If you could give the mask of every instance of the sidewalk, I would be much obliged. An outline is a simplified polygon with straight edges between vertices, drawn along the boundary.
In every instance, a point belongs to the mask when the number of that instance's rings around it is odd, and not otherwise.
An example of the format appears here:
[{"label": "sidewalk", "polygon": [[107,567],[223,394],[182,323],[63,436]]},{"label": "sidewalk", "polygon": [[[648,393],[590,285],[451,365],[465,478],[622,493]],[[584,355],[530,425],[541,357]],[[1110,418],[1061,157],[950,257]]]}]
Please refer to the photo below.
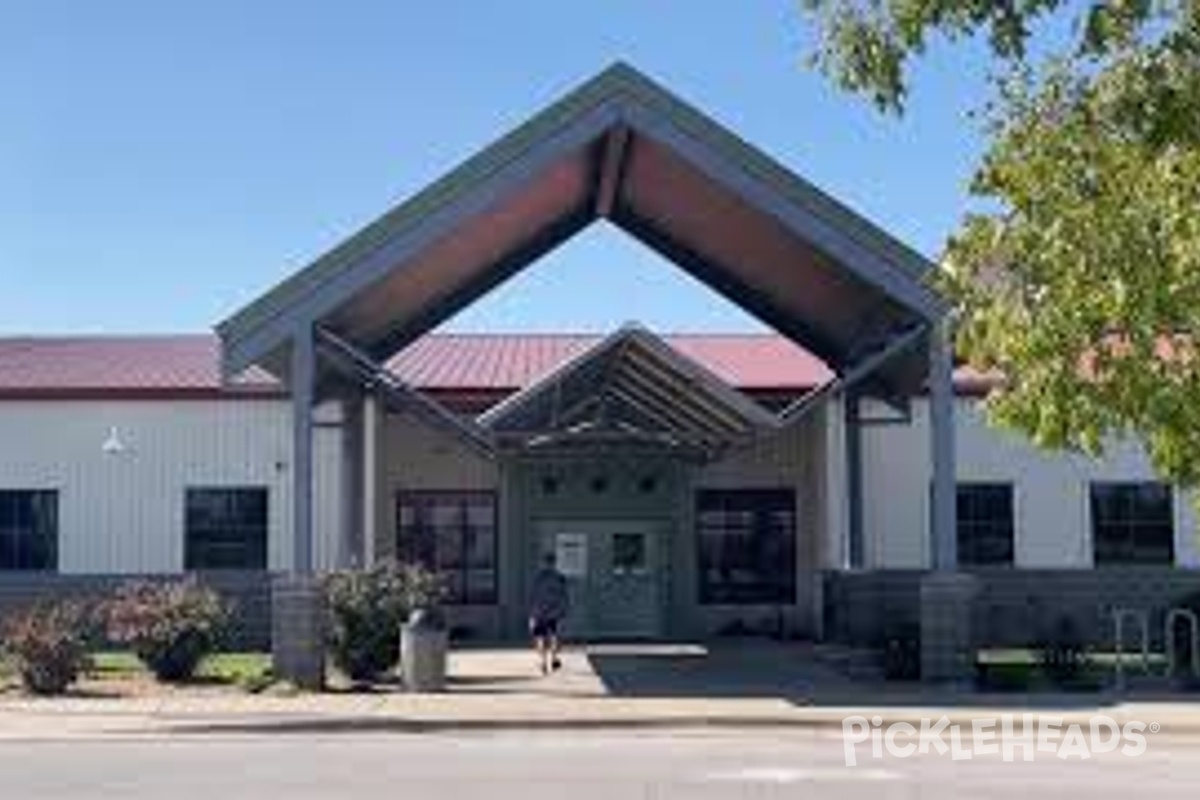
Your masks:
[{"label": "sidewalk", "polygon": [[[1132,720],[1158,724],[1165,733],[1200,735],[1200,703],[1171,701],[1106,704],[1094,697],[1040,695],[1036,697],[933,694],[918,686],[902,688],[865,687],[857,684],[799,692],[788,686],[775,693],[752,691],[753,681],[738,684],[733,674],[725,679],[736,691],[722,692],[720,683],[703,696],[682,691],[628,693],[624,676],[614,680],[606,663],[594,653],[569,652],[559,673],[543,678],[532,670],[528,654],[520,651],[455,653],[450,692],[417,696],[400,692],[299,694],[294,696],[251,695],[227,691],[185,690],[156,696],[37,698],[0,694],[0,741],[179,735],[226,735],[263,733],[412,732],[531,729],[800,728],[839,728],[848,716],[882,717],[884,725],[903,720],[920,727],[921,720],[948,717],[951,724],[970,726],[972,720],[1028,713],[1062,718],[1062,725],[1088,725],[1093,715],[1104,714],[1123,724]],[[711,657],[675,651],[662,656],[674,681],[667,689],[684,689]],[[665,681],[649,667],[651,688]],[[640,651],[638,665],[659,656]],[[810,672],[803,677],[815,681],[822,677]]]}]

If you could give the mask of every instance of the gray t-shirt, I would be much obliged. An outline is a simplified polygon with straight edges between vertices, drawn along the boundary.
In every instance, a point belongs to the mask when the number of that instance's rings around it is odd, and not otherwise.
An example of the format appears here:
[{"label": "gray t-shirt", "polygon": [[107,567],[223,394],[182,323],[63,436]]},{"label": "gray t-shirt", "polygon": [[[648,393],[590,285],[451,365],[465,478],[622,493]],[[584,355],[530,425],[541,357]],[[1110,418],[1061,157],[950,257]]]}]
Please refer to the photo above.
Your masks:
[{"label": "gray t-shirt", "polygon": [[566,616],[569,606],[567,579],[553,567],[543,567],[535,576],[532,588],[530,614],[532,618],[542,620],[559,620]]}]

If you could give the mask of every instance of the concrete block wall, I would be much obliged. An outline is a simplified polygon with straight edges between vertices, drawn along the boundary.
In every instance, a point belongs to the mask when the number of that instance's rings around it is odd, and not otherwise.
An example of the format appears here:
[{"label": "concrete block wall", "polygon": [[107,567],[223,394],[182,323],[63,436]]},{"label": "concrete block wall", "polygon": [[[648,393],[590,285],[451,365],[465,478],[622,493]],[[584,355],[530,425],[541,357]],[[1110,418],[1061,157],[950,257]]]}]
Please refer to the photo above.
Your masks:
[{"label": "concrete block wall", "polygon": [[[1115,641],[1111,609],[1118,607],[1139,609],[1148,613],[1152,645],[1161,648],[1166,611],[1200,591],[1200,571],[1133,566],[1090,570],[972,570],[975,581],[971,629],[976,646],[1023,647],[1034,645],[1040,638],[1053,632],[1060,619],[1070,619],[1082,640],[1096,646],[1110,649]],[[885,570],[865,572],[831,572],[825,574],[825,639],[857,647],[872,647],[881,644],[888,630],[917,625],[920,620],[920,589],[922,570]]]}]

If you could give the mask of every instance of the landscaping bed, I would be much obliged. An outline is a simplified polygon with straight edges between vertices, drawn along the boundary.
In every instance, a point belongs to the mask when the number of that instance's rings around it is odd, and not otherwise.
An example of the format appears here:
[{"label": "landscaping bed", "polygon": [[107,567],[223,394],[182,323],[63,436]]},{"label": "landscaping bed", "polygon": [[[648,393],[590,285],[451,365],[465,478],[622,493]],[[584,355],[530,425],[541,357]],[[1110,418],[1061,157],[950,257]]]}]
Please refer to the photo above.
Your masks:
[{"label": "landscaping bed", "polygon": [[[255,652],[212,653],[201,661],[194,677],[186,685],[158,682],[151,671],[131,651],[102,651],[91,655],[89,665],[70,693],[85,696],[140,697],[176,694],[182,691],[257,693],[265,690],[273,684],[270,654]],[[14,666],[8,660],[0,660],[0,692],[13,693],[21,691],[20,683]]]}]

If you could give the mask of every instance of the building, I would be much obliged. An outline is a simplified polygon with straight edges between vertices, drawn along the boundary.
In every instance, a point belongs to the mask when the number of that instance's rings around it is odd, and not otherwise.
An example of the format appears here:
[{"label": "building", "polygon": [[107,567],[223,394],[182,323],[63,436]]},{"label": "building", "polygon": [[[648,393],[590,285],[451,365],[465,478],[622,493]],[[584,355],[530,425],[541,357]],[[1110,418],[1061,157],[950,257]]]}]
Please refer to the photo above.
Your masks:
[{"label": "building", "polygon": [[[1192,586],[1196,525],[1188,499],[1159,484],[1136,442],[1116,443],[1104,459],[1038,452],[1019,438],[985,427],[978,405],[996,378],[953,369],[944,334],[944,305],[926,282],[930,264],[628,67],[618,64],[217,327],[217,336],[7,339],[0,342],[0,598],[131,576],[198,571],[241,592],[265,614],[269,574],[298,576],[395,557],[433,563],[447,575],[455,624],[479,637],[519,636],[524,629],[526,584],[544,553],[554,553],[573,581],[572,633],[587,637],[687,637],[748,630],[827,638],[874,638],[895,614],[925,627],[974,607],[976,639],[1020,640],[1048,606],[1075,614],[1099,634],[1109,604],[1163,601]],[[451,315],[597,218],[606,218],[780,331],[775,335],[663,336],[631,324],[608,336],[430,334]],[[975,574],[968,604],[924,590],[931,575]]]}]

